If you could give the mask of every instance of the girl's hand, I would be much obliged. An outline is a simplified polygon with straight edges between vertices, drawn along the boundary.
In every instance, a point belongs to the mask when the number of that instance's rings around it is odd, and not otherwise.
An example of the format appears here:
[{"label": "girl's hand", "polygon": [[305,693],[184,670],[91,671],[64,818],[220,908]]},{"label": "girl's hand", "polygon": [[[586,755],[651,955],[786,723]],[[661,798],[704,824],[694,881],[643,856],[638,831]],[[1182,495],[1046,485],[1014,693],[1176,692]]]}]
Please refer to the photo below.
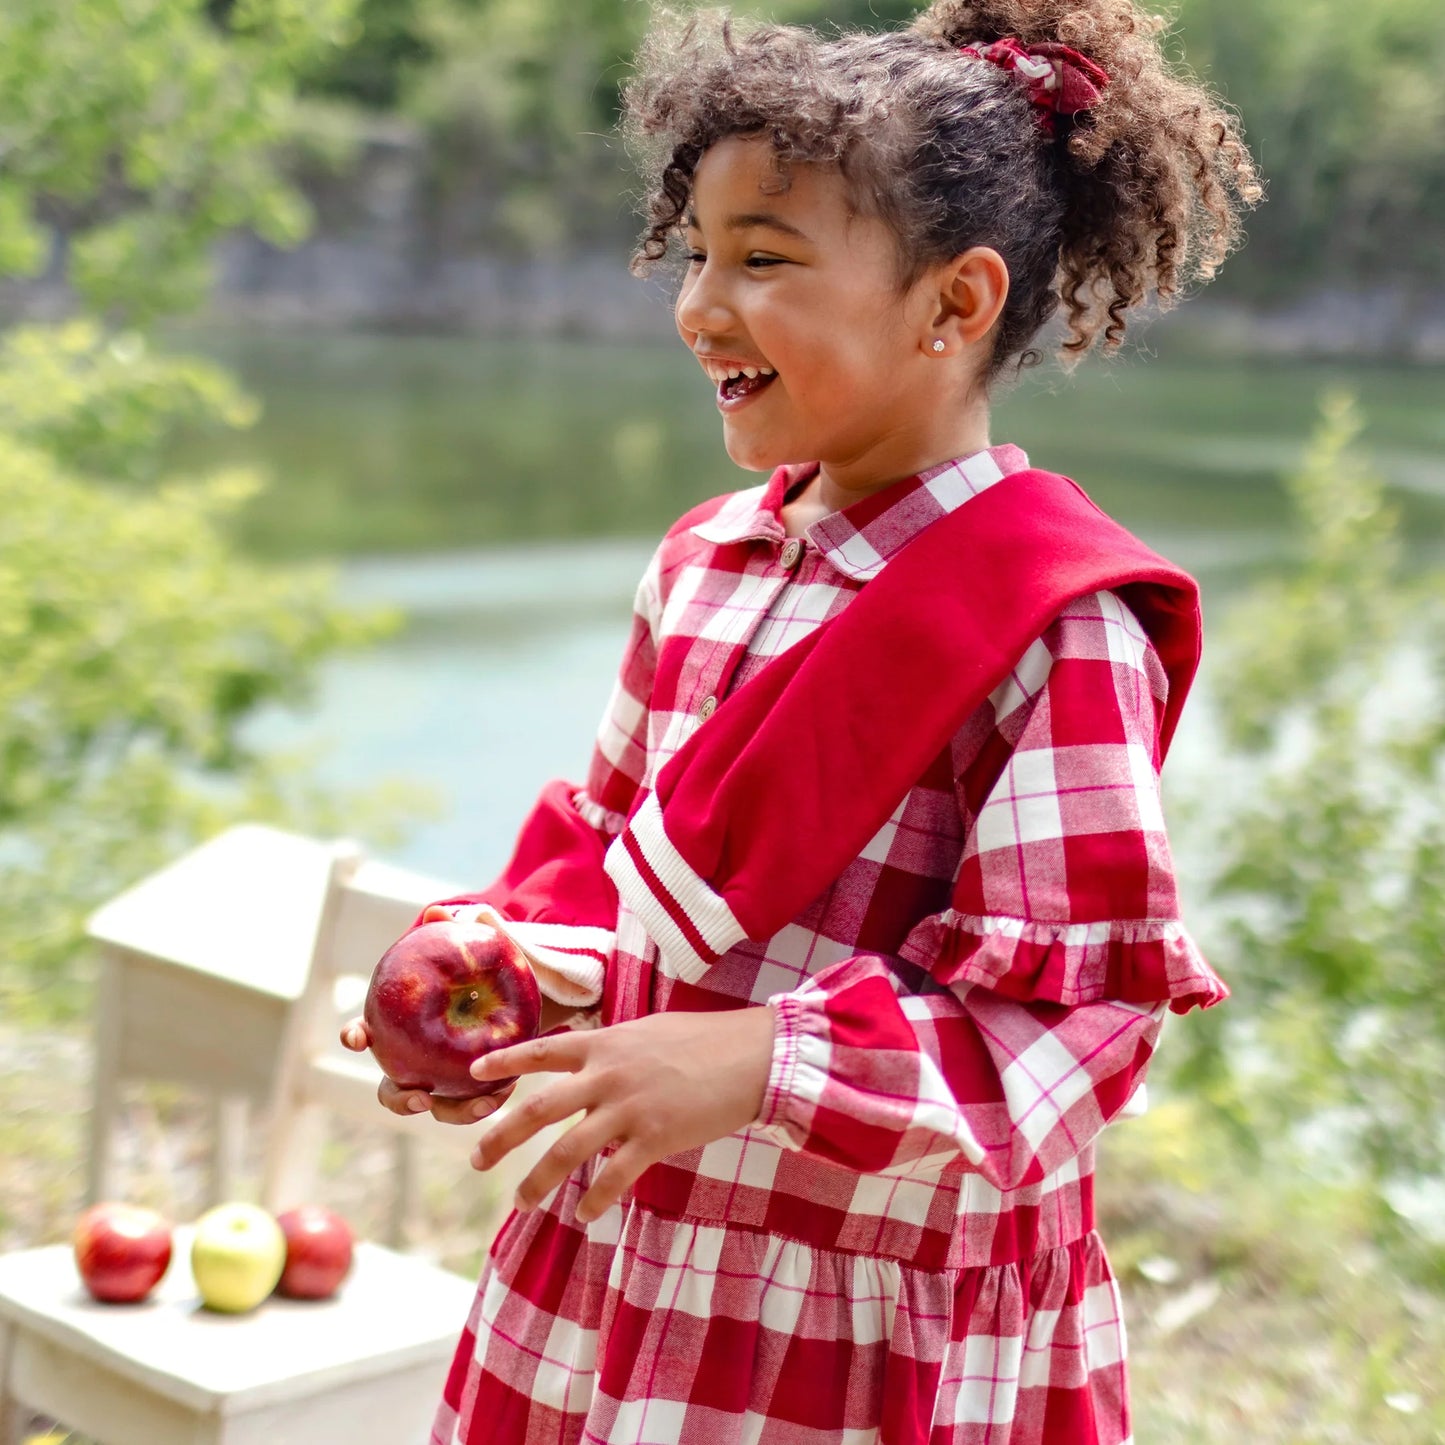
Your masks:
[{"label": "girl's hand", "polygon": [[[400,1088],[391,1078],[383,1077],[378,1089],[378,1101],[391,1112],[405,1116],[429,1110],[438,1121],[453,1124],[470,1124],[489,1116],[507,1099],[515,1086],[479,1098],[455,1099],[434,1096],[423,1090]],[[349,1050],[362,1052],[370,1047],[370,1036],[363,1018],[355,1018],[342,1027],[340,1041]]]},{"label": "girl's hand", "polygon": [[[392,1112],[404,1116],[429,1110],[441,1123],[470,1124],[489,1116],[511,1095],[515,1085],[482,1097],[459,1100],[436,1097],[423,1090],[401,1088],[384,1076],[378,1088],[378,1101]],[[538,1030],[542,1034],[566,1024],[577,1013],[577,1009],[559,1004],[543,994]],[[355,1017],[341,1028],[340,1041],[349,1051],[364,1052],[370,1047],[371,1040],[364,1019]],[[428,905],[417,922],[452,921],[464,911],[455,906]],[[477,905],[471,916],[479,918],[490,912],[485,905]]]},{"label": "girl's hand", "polygon": [[554,1142],[516,1190],[516,1207],[525,1213],[580,1165],[614,1141],[620,1146],[578,1204],[577,1218],[584,1223],[599,1217],[651,1165],[664,1157],[720,1139],[752,1123],[760,1113],[771,1065],[774,1021],[767,1006],[724,1011],[663,1013],[596,1030],[557,1034],[494,1052],[474,1062],[471,1073],[481,1080],[533,1073],[567,1074],[533,1093],[486,1132],[471,1155],[473,1168],[486,1171],[542,1128],[584,1110],[586,1116]]}]

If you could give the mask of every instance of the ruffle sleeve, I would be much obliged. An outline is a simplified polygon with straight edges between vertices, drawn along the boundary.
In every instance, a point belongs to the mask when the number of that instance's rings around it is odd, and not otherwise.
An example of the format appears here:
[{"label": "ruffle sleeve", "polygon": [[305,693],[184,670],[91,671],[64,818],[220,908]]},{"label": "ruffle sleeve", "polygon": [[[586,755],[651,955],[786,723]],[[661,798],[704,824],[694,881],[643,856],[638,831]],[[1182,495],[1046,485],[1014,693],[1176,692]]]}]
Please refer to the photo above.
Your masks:
[{"label": "ruffle sleeve", "polygon": [[1177,919],[1077,922],[1042,922],[1006,916],[968,915],[951,909],[924,919],[910,934],[899,952],[903,957],[927,969],[935,981],[946,986],[979,985],[1010,999],[1075,1006],[1107,999],[1146,1005],[1165,1001],[1175,1014],[1212,1006],[1229,997],[1229,990],[1205,959],[1184,925]]},{"label": "ruffle sleeve", "polygon": [[1130,610],[1113,593],[1101,593],[1071,605],[1029,651],[1016,670],[1015,707],[996,724],[1008,752],[979,792],[963,795],[967,836],[949,908],[918,920],[899,951],[945,987],[981,986],[1014,1001],[1080,1006],[1107,999],[1182,1012],[1222,1002],[1229,992],[1183,925],[1161,791],[1159,730],[1168,683],[1157,654]]},{"label": "ruffle sleeve", "polygon": [[1179,902],[1159,787],[1158,723],[1167,682],[1141,627],[1116,596],[1104,593],[1071,605],[1026,654],[996,701],[989,740],[956,780],[965,840],[949,907],[915,920],[895,956],[861,954],[820,970],[791,992],[769,998],[775,1021],[773,1065],[758,1124],[779,1141],[867,1172],[924,1173],[957,1161],[1003,1191],[1035,1184],[1069,1164],[1113,1120],[1138,1108],[1165,1014],[1218,1003],[1229,994],[1179,920]]}]

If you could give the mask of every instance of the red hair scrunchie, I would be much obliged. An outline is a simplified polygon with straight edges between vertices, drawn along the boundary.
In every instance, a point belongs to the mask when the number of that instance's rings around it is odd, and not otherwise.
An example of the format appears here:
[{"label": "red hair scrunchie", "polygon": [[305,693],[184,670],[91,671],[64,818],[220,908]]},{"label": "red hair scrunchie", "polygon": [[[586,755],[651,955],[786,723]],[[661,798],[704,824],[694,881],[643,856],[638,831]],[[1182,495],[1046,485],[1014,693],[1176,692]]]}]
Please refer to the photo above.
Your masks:
[{"label": "red hair scrunchie", "polygon": [[1041,122],[1051,135],[1057,134],[1057,115],[1071,116],[1090,110],[1099,100],[1111,78],[1103,68],[1076,50],[1057,42],[1043,42],[1027,45],[1013,37],[1006,37],[981,46],[970,45],[959,47],[959,53],[990,62],[1010,73],[1026,87],[1032,104],[1038,109]]}]

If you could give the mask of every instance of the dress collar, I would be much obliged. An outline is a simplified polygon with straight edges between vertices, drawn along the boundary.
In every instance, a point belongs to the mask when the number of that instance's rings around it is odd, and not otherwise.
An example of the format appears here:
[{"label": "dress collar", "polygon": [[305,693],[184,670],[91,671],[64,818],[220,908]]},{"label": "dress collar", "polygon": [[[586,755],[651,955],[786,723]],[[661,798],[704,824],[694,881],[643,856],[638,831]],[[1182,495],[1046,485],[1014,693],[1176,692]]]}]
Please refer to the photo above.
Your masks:
[{"label": "dress collar", "polygon": [[[803,534],[844,575],[864,582],[877,574],[888,560],[924,528],[1011,473],[1029,468],[1028,457],[1019,447],[1005,443],[964,457],[952,459],[895,483],[813,523]],[[787,492],[816,472],[817,463],[778,468],[767,483],[733,494],[713,516],[689,529],[703,540],[719,544],[762,539],[781,543],[787,537],[780,513]]]}]

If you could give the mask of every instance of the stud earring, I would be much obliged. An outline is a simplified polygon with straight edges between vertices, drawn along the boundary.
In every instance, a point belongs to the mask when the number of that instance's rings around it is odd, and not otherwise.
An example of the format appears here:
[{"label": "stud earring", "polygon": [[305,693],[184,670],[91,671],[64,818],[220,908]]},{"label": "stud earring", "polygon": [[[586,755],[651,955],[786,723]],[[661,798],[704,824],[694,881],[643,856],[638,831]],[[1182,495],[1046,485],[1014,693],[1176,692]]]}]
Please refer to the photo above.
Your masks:
[{"label": "stud earring", "polygon": [[932,344],[932,350],[936,353],[942,353],[945,349],[945,342],[940,338],[934,340]]}]

